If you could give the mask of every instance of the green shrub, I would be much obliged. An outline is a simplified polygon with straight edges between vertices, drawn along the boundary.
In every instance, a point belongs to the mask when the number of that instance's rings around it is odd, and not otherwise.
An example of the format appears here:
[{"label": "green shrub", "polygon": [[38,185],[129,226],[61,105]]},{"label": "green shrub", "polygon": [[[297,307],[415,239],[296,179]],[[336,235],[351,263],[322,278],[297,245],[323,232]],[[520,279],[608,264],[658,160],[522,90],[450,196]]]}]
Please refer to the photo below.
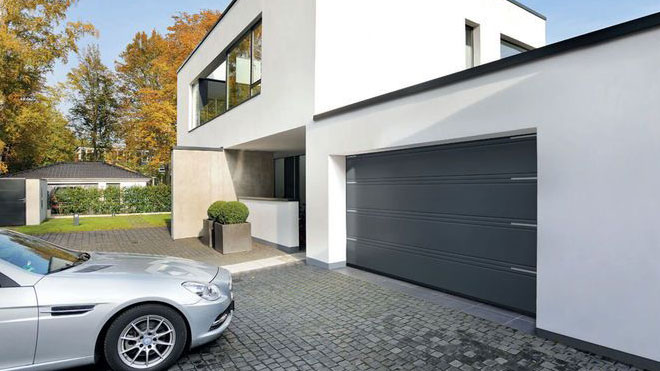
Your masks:
[{"label": "green shrub", "polygon": [[124,212],[135,213],[158,212],[164,212],[171,211],[171,188],[161,183],[160,185],[144,187],[131,187],[123,189],[123,204],[126,211]]},{"label": "green shrub", "polygon": [[220,210],[222,205],[226,203],[226,201],[217,201],[213,203],[212,203],[207,210],[207,214],[209,219],[213,220],[217,219],[221,211]]},{"label": "green shrub", "polygon": [[56,190],[54,198],[59,208],[59,212],[63,214],[69,214],[78,213],[80,214],[93,213],[97,205],[100,194],[99,190],[95,188],[68,187],[66,188],[59,188]]},{"label": "green shrub", "polygon": [[241,202],[237,201],[231,201],[221,204],[219,207],[219,213],[215,219],[218,223],[223,224],[236,224],[245,223],[249,214],[249,211],[246,205]]},{"label": "green shrub", "polygon": [[156,186],[120,188],[115,186],[111,186],[105,189],[75,187],[71,188],[60,188],[55,191],[51,201],[54,208],[58,208],[60,214],[101,214],[166,212],[171,211],[171,187],[162,184]]},{"label": "green shrub", "polygon": [[115,186],[110,186],[103,190],[102,196],[102,200],[98,204],[98,208],[94,211],[99,214],[114,214],[121,213],[122,209],[121,198],[121,191],[119,187]]}]

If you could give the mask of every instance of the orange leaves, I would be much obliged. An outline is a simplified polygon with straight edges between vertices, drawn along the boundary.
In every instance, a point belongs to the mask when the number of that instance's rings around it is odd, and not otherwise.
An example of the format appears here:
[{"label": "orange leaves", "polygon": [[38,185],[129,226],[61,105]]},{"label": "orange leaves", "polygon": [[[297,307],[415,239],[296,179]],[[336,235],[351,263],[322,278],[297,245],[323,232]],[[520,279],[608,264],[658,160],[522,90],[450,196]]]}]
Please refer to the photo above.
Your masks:
[{"label": "orange leaves", "polygon": [[116,68],[119,78],[122,97],[122,136],[133,168],[139,167],[146,149],[149,153],[149,164],[146,172],[156,176],[159,166],[169,163],[171,150],[176,143],[176,90],[177,79],[176,70],[214,24],[220,15],[218,11],[204,10],[196,14],[181,13],[172,17],[174,21],[164,36],[154,31],[149,34],[145,32],[138,32],[120,56],[121,60],[116,63]]},{"label": "orange leaves", "polygon": [[[62,118],[53,112],[54,108],[45,103],[42,95],[45,91],[45,75],[51,71],[58,60],[65,61],[69,53],[78,51],[76,43],[84,34],[94,34],[95,30],[91,24],[79,22],[70,23],[63,25],[68,10],[75,0],[0,0],[0,46],[3,56],[0,60],[0,139],[3,143],[4,150],[0,151],[0,171],[19,170],[26,166],[39,165],[48,157],[30,150],[37,147],[45,151],[59,151],[56,142],[69,139],[67,129],[61,126]],[[52,136],[47,138],[31,135],[32,129],[42,128],[25,119],[30,117],[53,129],[52,133],[64,136],[56,138]],[[45,110],[43,115],[31,114],[40,110]]]}]

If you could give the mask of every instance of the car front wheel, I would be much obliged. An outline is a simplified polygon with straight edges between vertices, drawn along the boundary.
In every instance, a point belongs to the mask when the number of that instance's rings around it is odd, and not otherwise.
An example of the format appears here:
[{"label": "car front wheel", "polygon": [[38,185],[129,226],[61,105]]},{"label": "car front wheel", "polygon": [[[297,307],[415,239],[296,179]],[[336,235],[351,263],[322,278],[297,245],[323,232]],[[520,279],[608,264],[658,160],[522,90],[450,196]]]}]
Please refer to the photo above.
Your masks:
[{"label": "car front wheel", "polygon": [[111,368],[115,370],[164,370],[173,365],[183,352],[187,338],[187,329],[183,318],[179,313],[168,307],[155,304],[147,304],[129,309],[114,320],[108,329],[104,343],[104,352],[105,358]]}]

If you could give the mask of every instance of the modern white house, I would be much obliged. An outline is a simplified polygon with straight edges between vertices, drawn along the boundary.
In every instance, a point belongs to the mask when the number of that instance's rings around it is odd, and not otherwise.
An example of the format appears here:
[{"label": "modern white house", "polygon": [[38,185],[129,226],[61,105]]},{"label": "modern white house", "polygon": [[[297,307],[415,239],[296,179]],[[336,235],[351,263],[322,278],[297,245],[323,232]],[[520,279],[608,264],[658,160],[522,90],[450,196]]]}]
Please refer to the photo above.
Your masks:
[{"label": "modern white house", "polygon": [[660,13],[545,46],[545,17],[517,2],[506,0],[414,0],[409,2],[328,0],[235,0],[178,71],[178,145],[173,152],[173,239],[199,236],[207,207],[217,199],[258,202],[252,222],[264,233],[255,237],[281,247],[304,243],[308,264],[331,269],[350,265],[536,316],[536,334],[645,368],[660,368],[659,324],[660,298],[655,292],[660,279],[660,229],[656,226],[660,215],[660,167],[655,159],[660,158],[660,49],[652,47],[660,38]]}]

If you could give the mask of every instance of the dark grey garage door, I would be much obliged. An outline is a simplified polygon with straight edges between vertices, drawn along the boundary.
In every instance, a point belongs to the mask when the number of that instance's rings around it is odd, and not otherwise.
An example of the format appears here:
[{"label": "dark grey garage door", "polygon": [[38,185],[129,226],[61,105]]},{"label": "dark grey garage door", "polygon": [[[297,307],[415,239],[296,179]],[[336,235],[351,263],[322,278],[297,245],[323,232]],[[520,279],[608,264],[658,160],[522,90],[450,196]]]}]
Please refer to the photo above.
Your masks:
[{"label": "dark grey garage door", "polygon": [[0,179],[0,226],[13,226],[24,225],[26,221],[25,218],[25,179]]},{"label": "dark grey garage door", "polygon": [[347,157],[347,260],[348,264],[470,297],[526,313],[535,313],[536,285],[536,210],[537,188],[536,137],[528,136],[446,145]]}]

